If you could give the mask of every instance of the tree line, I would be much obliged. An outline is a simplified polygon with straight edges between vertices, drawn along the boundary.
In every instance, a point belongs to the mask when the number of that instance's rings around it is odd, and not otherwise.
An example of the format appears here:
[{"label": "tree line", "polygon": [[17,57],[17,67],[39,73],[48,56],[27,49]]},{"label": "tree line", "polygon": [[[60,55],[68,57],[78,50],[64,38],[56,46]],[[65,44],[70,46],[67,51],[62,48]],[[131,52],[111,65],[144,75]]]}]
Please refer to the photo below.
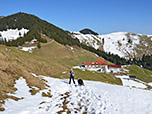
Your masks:
[{"label": "tree line", "polygon": [[105,59],[106,60],[107,60],[117,65],[137,65],[139,66],[147,69],[152,70],[152,55],[143,55],[143,56],[142,58],[134,59],[136,58],[131,59],[127,60],[129,59],[122,58],[117,55],[109,53],[107,53],[98,49],[97,50],[92,47],[84,45],[85,44],[81,44],[81,46],[82,48],[97,54],[99,56]]},{"label": "tree line", "polygon": [[21,45],[25,43],[25,41],[30,41],[35,37],[40,42],[46,42],[46,40],[42,39],[40,36],[41,33],[44,34],[50,38],[53,39],[58,42],[64,45],[79,45],[79,43],[78,39],[73,39],[68,33],[61,29],[55,26],[54,25],[47,22],[33,15],[28,14],[19,12],[21,13],[19,13],[5,17],[1,19],[0,20],[0,31],[10,29],[16,29],[16,28],[20,29],[24,28],[29,30],[29,32],[22,38],[18,38],[17,40],[9,41],[5,44],[7,45],[10,46],[17,46],[18,44]]},{"label": "tree line", "polygon": [[142,57],[142,58],[135,59],[135,58],[129,60],[128,63],[129,64],[134,64],[142,67],[147,69],[152,70],[152,55],[145,55],[145,53]]},{"label": "tree line", "polygon": [[[122,58],[117,55],[109,53],[107,53],[98,49],[97,50],[92,47],[88,46],[84,44],[81,44],[77,38],[75,39],[70,36],[69,33],[45,21],[40,19],[37,17],[36,16],[23,13],[16,13],[18,14],[11,15],[7,17],[0,19],[0,30],[15,29],[17,28],[20,29],[24,28],[29,30],[29,32],[22,37],[18,38],[18,39],[10,41],[6,41],[6,39],[0,40],[0,43],[9,46],[20,46],[24,44],[26,40],[27,41],[31,41],[34,37],[35,38],[40,42],[46,43],[47,42],[46,39],[41,38],[41,33],[44,34],[50,38],[53,39],[59,43],[63,44],[64,45],[68,45],[73,46],[71,45],[76,45],[86,50],[90,51],[107,60],[117,65],[135,64],[141,66],[141,65],[145,68],[152,70],[152,56],[145,56],[145,55],[140,59],[127,60],[124,58]],[[86,33],[86,30],[85,31]]]}]

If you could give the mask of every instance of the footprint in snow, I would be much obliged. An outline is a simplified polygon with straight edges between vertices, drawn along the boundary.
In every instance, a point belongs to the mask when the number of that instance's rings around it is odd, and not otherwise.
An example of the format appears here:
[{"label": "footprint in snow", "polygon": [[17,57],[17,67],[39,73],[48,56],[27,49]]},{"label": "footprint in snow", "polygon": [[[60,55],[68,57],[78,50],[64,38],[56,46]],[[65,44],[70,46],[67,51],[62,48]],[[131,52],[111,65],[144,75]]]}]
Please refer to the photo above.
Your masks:
[{"label": "footprint in snow", "polygon": [[47,112],[54,110],[55,113],[55,111],[59,113],[71,111],[69,112],[73,113],[87,113],[96,114],[96,113],[100,114],[100,113],[104,114],[106,109],[106,101],[102,99],[102,97],[101,95],[97,95],[93,93],[93,91],[89,88],[85,86],[79,86],[75,87],[74,85],[70,85],[69,88],[70,89],[66,92],[61,94],[58,90],[58,92],[51,93],[52,97],[52,98],[48,99],[51,101],[47,102],[45,102],[39,106]]}]

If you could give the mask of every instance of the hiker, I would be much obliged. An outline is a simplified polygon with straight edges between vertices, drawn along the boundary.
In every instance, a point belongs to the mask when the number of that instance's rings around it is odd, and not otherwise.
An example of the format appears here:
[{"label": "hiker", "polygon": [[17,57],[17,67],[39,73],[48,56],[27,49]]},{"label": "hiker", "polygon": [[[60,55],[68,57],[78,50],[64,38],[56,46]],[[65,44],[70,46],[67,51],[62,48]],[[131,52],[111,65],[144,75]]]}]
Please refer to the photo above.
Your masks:
[{"label": "hiker", "polygon": [[71,67],[70,73],[70,77],[69,84],[71,84],[71,79],[72,79],[74,84],[75,84],[74,77],[74,73],[72,68]]}]

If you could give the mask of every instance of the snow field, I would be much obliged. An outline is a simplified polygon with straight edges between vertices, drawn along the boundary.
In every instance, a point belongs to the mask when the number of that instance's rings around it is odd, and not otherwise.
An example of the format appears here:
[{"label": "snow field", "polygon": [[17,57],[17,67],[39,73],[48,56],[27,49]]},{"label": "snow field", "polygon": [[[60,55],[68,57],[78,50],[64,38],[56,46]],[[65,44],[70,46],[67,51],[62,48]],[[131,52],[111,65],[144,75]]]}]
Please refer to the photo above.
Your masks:
[{"label": "snow field", "polygon": [[37,110],[37,106],[40,104],[38,103],[42,101],[40,100],[44,100],[47,99],[41,96],[41,92],[35,95],[34,96],[29,93],[30,88],[27,85],[25,79],[21,77],[20,79],[16,81],[15,88],[16,86],[17,90],[14,94],[9,94],[7,95],[12,95],[17,97],[19,98],[23,98],[21,97],[25,98],[18,101],[15,101],[11,99],[8,99],[4,102],[6,102],[4,106],[4,108],[7,109],[3,112],[0,112],[0,114],[2,113],[3,114],[30,114],[34,111],[32,110]]},{"label": "snow field", "polygon": [[[45,103],[40,106],[44,112],[44,110],[47,110],[49,113],[49,111],[53,112],[51,111],[55,109],[57,110],[53,111],[54,112],[65,110],[61,107],[63,107],[63,103],[66,102],[66,108],[68,109],[64,111],[66,111],[70,110],[70,111],[72,114],[77,113],[84,113],[82,112],[93,113],[104,112],[103,108],[102,99],[100,95],[99,96],[94,94],[91,90],[91,89],[84,86],[79,87],[81,86],[70,85],[68,84],[68,80],[66,79],[64,80],[59,80],[51,82],[48,82],[48,84],[54,89],[51,89],[51,94],[53,95],[51,99]],[[55,84],[57,84],[56,82],[58,81],[63,83],[58,86]],[[95,101],[97,102],[94,102]]]},{"label": "snow field", "polygon": [[106,111],[105,109],[106,114],[108,113],[113,114],[152,114],[152,106],[151,101],[152,103],[151,94],[152,96],[152,91],[150,91],[139,89],[126,87],[122,86],[106,84],[98,82],[91,82],[93,83],[88,83],[87,87],[88,86],[95,86],[97,87],[93,88],[93,92],[96,94],[101,94],[103,99],[106,99]]},{"label": "snow field", "polygon": [[[30,88],[27,85],[25,79],[21,78],[17,80],[15,86],[18,90],[12,95],[19,97],[19,98],[23,97],[25,98],[18,101],[16,101],[9,99],[7,99],[5,105],[4,104],[5,111],[0,113],[5,114],[47,114],[49,113],[54,114],[58,112],[65,113],[69,111],[73,114],[78,113],[82,114],[81,113],[85,112],[93,114],[93,113],[98,114],[151,114],[152,110],[152,101],[151,97],[152,95],[152,91],[146,90],[127,87],[124,86],[112,85],[99,82],[91,81],[84,81],[85,86],[76,86],[73,84],[69,85],[68,83],[68,79],[57,79],[48,77],[40,76],[36,76],[34,73],[33,75],[38,78],[42,78],[48,81],[47,83],[50,87],[46,89],[41,91],[35,95],[31,95],[29,92]],[[51,94],[51,97],[42,97],[42,92],[49,93]]]},{"label": "snow field", "polygon": [[108,52],[119,55],[121,57],[125,57],[129,53],[130,55],[134,55],[135,54],[134,47],[136,47],[136,44],[139,44],[140,40],[138,37],[139,36],[132,36],[131,39],[132,43],[130,45],[128,42],[129,38],[126,36],[127,32],[115,32],[117,33],[113,33],[105,35],[100,35],[101,40],[102,39],[104,38],[104,51],[107,52]]}]

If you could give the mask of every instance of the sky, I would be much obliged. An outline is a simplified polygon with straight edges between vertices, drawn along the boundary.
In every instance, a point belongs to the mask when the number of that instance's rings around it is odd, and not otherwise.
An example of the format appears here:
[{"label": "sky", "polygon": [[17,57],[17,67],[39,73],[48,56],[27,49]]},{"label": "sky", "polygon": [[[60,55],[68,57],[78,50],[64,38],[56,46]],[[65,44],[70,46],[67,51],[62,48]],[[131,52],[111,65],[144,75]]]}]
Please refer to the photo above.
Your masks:
[{"label": "sky", "polygon": [[13,14],[18,12],[22,12],[32,14],[37,16],[42,19],[47,21],[65,30],[72,31],[79,31],[85,28],[87,28],[91,29],[100,34],[105,34],[115,32],[129,32],[145,34],[152,34],[152,0],[1,0],[0,3],[0,16],[5,16]]}]

